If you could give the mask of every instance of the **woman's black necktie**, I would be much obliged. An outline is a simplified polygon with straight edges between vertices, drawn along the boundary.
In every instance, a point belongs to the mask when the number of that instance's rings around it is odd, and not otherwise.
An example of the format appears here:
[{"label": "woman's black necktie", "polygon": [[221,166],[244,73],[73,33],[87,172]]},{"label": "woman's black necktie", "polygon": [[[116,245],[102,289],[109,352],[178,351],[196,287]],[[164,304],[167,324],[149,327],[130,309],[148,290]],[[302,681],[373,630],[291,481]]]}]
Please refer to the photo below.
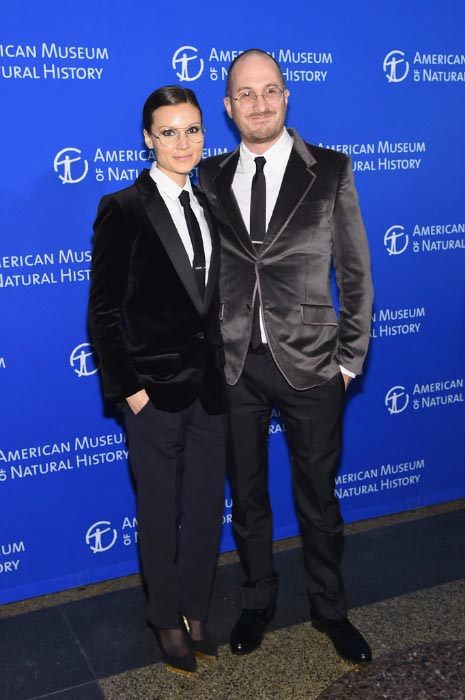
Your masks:
[{"label": "woman's black necktie", "polygon": [[190,205],[190,196],[188,191],[182,190],[179,199],[184,211],[187,227],[192,244],[194,254],[193,263],[193,269],[198,288],[202,299],[204,298],[205,290],[205,273],[206,267],[204,247],[200,227],[198,221]]},{"label": "woman's black necktie", "polygon": [[[264,173],[264,167],[266,160],[263,156],[255,157],[256,171],[252,180],[250,214],[250,237],[258,254],[266,232],[266,181]],[[258,291],[257,292],[253,309],[252,330],[250,344],[251,349],[256,349],[262,344],[260,325],[260,309]]]}]

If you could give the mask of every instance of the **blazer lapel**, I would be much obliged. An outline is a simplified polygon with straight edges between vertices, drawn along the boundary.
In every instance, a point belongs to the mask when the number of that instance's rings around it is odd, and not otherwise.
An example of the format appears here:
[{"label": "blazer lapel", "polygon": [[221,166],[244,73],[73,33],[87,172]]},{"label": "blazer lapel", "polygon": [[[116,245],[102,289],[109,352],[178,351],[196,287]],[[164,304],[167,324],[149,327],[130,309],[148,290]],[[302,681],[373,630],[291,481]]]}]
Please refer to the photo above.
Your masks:
[{"label": "blazer lapel", "polygon": [[197,286],[189,259],[177,230],[155,183],[150,176],[148,170],[144,170],[135,183],[139,190],[142,204],[157,235],[161,241],[180,279],[199,314],[204,316],[205,308]]},{"label": "blazer lapel", "polygon": [[274,210],[272,214],[260,253],[261,254],[270,247],[276,238],[282,231],[289,220],[293,215],[315,180],[315,175],[310,168],[316,161],[308,151],[304,143],[292,129],[287,129],[294,138],[294,143],[285,172]]},{"label": "blazer lapel", "polygon": [[236,199],[232,190],[232,184],[239,158],[239,147],[230,156],[221,163],[219,172],[215,179],[215,187],[218,200],[229,220],[231,228],[241,244],[250,255],[256,256],[255,250],[244,222]]},{"label": "blazer lapel", "polygon": [[211,213],[207,198],[197,187],[193,186],[193,190],[203,210],[210,234],[212,247],[209,270],[205,293],[204,306],[207,312],[212,301],[214,290],[218,279],[220,260],[220,246],[219,237]]}]

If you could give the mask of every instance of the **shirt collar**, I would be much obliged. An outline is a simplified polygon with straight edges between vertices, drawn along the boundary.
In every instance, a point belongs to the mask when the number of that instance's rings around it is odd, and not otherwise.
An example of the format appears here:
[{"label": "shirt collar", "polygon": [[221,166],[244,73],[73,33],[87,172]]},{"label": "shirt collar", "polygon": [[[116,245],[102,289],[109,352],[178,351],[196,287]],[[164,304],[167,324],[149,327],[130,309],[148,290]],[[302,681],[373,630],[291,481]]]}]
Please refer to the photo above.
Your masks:
[{"label": "shirt collar", "polygon": [[187,177],[184,187],[181,187],[157,167],[157,163],[155,162],[151,164],[150,175],[157,185],[159,191],[163,193],[163,195],[174,201],[178,200],[182,190],[187,190],[192,197],[193,193],[190,177]]},{"label": "shirt collar", "polygon": [[[276,142],[266,151],[262,154],[266,160],[266,167],[278,170],[281,169],[283,161],[287,162],[293,143],[293,139],[287,130],[288,129],[284,129],[282,134]],[[243,173],[252,172],[254,173],[256,168],[255,161],[257,154],[252,152],[242,141],[240,147],[240,167]]]}]

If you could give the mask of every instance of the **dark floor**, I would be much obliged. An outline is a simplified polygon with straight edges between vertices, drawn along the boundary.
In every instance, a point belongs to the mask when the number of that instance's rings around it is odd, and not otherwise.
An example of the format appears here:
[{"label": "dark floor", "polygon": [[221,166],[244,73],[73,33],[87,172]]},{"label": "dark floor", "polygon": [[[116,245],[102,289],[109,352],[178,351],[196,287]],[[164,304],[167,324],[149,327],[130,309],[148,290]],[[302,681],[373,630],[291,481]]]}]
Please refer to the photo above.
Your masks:
[{"label": "dark floor", "polygon": [[465,698],[465,652],[460,640],[464,638],[465,524],[465,503],[461,501],[348,526],[343,563],[351,617],[373,646],[374,662],[362,669],[345,663],[337,656],[329,641],[309,626],[300,547],[297,538],[276,544],[276,567],[281,577],[277,614],[260,650],[246,657],[235,657],[228,651],[227,637],[240,609],[239,592],[240,570],[234,555],[223,555],[217,571],[209,624],[221,645],[218,663],[200,662],[197,674],[189,679],[169,673],[159,661],[159,653],[153,635],[144,622],[144,600],[138,577],[131,577],[0,607],[0,700],[183,700],[316,700],[437,700],[460,700]]}]

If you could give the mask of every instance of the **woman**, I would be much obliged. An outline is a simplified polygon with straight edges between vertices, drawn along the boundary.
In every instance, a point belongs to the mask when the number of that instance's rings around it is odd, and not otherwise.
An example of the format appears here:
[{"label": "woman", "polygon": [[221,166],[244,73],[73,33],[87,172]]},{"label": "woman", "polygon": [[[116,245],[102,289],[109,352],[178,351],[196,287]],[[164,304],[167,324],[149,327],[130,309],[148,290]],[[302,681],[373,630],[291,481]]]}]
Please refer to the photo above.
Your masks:
[{"label": "woman", "polygon": [[102,198],[95,223],[89,313],[90,331],[100,359],[106,397],[118,402],[124,414],[132,472],[136,483],[140,557],[148,594],[148,620],[155,632],[163,659],[171,670],[191,675],[196,669],[195,655],[216,658],[217,648],[205,628],[221,525],[225,468],[223,351],[219,327],[218,291],[219,243],[205,198],[190,182],[189,173],[201,159],[205,131],[198,102],[193,91],[173,85],[158,89],[149,96],[143,108],[144,143],[155,152],[156,161],[149,170],[144,170],[131,186]]}]

